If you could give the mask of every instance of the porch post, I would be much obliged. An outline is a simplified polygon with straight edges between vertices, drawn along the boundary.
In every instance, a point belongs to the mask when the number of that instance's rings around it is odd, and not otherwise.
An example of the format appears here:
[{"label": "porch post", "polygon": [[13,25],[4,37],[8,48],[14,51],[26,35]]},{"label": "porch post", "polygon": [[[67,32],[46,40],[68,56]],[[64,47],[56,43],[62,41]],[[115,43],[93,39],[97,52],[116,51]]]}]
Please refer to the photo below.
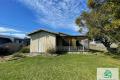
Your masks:
[{"label": "porch post", "polygon": [[85,51],[85,48],[83,44],[83,51]]},{"label": "porch post", "polygon": [[69,52],[70,50],[70,39],[69,41]]}]

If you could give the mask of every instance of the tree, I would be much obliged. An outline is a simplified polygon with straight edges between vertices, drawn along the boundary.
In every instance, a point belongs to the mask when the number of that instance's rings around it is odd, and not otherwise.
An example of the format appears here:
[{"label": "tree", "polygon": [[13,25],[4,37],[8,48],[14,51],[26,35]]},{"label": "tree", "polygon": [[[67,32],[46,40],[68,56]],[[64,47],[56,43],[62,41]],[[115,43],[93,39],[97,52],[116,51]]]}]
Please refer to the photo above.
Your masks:
[{"label": "tree", "polygon": [[[109,51],[113,50],[110,47],[110,46],[113,42],[118,44],[119,45],[118,50],[119,53],[120,49],[120,13],[119,15],[120,11],[120,1],[118,0],[88,0],[88,6],[90,9],[90,11],[88,12],[83,12],[80,17],[79,16],[76,20],[76,24],[81,27],[84,27],[86,24],[89,30],[88,34],[86,34],[90,37],[88,38],[91,38],[99,37],[100,40]],[[87,22],[85,23],[81,22],[83,21]]]}]

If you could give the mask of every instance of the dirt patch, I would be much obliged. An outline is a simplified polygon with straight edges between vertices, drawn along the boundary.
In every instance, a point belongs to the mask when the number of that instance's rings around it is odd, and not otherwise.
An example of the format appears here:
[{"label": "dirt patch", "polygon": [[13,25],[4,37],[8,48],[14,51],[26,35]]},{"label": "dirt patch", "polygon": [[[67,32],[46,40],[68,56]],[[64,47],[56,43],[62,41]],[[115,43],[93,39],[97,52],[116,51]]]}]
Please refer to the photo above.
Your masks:
[{"label": "dirt patch", "polygon": [[8,60],[12,58],[12,55],[8,56],[0,56],[0,62],[8,61]]}]

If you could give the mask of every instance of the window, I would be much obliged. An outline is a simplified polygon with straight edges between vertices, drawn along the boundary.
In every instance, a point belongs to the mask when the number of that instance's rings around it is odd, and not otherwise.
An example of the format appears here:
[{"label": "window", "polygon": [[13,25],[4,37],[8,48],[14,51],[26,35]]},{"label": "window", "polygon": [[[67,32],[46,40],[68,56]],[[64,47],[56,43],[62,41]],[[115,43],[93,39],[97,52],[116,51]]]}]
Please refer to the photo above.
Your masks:
[{"label": "window", "polygon": [[76,40],[76,46],[82,46],[82,45],[79,40]]},{"label": "window", "polygon": [[63,40],[62,43],[63,46],[69,46],[69,41]]}]

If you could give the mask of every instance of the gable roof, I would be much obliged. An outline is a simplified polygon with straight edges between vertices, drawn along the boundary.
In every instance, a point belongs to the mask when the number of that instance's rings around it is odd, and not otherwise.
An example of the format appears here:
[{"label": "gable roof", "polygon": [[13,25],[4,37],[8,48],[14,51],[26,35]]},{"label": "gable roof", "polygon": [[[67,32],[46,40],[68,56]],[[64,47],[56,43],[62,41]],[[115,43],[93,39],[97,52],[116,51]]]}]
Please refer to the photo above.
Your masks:
[{"label": "gable roof", "polygon": [[[50,33],[56,35],[64,36],[68,36],[68,34],[63,33],[59,32],[55,32],[42,29],[40,29],[35,31],[34,31],[28,34],[28,36],[31,36],[32,35],[43,31],[44,32]],[[69,36],[70,36],[70,35],[69,34]]]},{"label": "gable roof", "polygon": [[[45,32],[53,34],[59,36],[71,36],[72,38],[73,35],[65,34],[67,33],[57,32],[49,31],[44,29],[41,29],[34,31],[28,34],[28,36],[30,36],[37,33],[41,32]],[[76,37],[78,36],[83,37],[88,37],[85,35],[74,35],[75,38]]]}]

